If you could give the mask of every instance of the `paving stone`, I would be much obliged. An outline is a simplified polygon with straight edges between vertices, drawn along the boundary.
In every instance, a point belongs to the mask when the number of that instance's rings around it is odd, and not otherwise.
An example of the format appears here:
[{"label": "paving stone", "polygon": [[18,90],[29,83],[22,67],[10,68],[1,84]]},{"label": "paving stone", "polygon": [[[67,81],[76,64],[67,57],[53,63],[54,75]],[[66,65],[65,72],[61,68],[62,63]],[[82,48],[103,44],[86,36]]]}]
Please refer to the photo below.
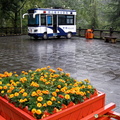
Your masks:
[{"label": "paving stone", "polygon": [[110,43],[106,43],[102,40],[95,39],[91,40],[87,40],[84,38],[74,37],[71,39],[66,39],[62,38],[60,39],[38,40],[31,39],[27,36],[25,35],[23,36],[22,36],[0,37],[0,73],[4,72],[5,71],[15,71],[19,73],[23,70],[28,71],[29,69],[34,70],[38,68],[44,67],[49,65],[54,69],[58,67],[62,68],[67,72],[71,74],[71,76],[78,80],[82,80],[87,78],[90,79],[91,83],[99,90],[106,93],[106,104],[111,102],[115,102],[117,106],[114,110],[120,113],[120,59],[120,41],[115,44]]}]

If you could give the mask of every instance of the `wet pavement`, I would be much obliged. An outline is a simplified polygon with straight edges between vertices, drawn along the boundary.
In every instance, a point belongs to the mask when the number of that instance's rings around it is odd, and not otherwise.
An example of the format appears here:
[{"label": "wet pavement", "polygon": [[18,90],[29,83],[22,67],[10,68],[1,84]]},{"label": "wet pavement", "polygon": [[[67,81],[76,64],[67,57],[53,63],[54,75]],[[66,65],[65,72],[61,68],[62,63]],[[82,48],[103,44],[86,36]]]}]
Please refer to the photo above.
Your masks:
[{"label": "wet pavement", "polygon": [[110,43],[106,43],[102,40],[95,39],[93,40],[87,40],[84,38],[74,37],[71,39],[67,39],[63,38],[59,39],[39,40],[30,39],[28,36],[12,36],[10,37],[0,37],[0,73],[3,73],[5,71],[17,71],[17,73],[19,73],[23,70],[27,71],[31,69],[32,70],[34,70],[38,68],[44,67],[49,65],[50,66],[54,69],[58,67],[59,67],[63,68],[65,72],[67,72],[71,73],[71,76],[78,80],[82,80],[88,78],[95,87],[99,90],[106,93],[106,104],[112,102],[116,103],[117,107],[114,110],[120,113],[120,42],[115,43],[117,44]]}]

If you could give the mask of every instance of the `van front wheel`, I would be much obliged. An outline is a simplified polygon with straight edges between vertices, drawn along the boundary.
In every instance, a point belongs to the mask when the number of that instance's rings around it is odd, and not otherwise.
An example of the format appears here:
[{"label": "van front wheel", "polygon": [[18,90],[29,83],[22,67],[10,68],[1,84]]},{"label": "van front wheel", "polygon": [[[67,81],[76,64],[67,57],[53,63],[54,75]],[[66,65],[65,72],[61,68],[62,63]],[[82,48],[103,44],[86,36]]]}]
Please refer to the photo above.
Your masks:
[{"label": "van front wheel", "polygon": [[68,32],[66,37],[68,38],[66,39],[71,39],[72,35],[73,34],[69,32],[69,34]]}]

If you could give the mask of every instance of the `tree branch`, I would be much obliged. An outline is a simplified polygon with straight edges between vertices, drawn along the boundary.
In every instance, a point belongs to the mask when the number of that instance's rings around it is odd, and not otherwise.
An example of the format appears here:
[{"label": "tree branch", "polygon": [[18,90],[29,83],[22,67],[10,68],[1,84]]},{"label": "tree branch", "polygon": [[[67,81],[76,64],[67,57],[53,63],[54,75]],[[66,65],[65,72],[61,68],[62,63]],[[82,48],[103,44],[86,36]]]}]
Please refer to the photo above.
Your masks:
[{"label": "tree branch", "polygon": [[28,0],[25,0],[25,1],[22,5],[17,11],[18,12],[22,9],[27,1]]}]

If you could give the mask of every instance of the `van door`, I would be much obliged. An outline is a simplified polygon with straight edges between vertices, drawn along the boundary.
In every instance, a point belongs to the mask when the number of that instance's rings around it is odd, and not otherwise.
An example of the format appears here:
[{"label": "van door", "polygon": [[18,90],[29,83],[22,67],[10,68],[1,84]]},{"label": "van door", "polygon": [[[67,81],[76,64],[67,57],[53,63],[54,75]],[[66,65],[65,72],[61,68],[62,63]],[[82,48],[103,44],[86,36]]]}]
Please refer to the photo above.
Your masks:
[{"label": "van door", "polygon": [[58,25],[57,16],[58,15],[53,15],[53,35],[56,36],[57,36]]}]

